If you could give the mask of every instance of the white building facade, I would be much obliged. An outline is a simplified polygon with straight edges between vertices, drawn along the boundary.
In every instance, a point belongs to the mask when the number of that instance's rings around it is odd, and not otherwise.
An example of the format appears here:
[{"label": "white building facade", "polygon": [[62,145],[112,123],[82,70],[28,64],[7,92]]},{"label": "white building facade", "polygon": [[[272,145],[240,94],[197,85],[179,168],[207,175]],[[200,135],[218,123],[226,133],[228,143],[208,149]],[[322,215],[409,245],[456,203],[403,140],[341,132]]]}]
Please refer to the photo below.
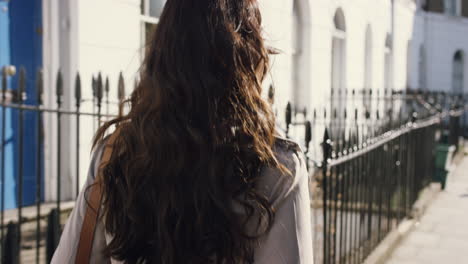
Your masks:
[{"label": "white building facade", "polygon": [[[281,114],[288,101],[300,108],[317,109],[329,109],[335,107],[346,107],[346,103],[339,101],[333,104],[331,98],[339,92],[351,94],[352,90],[373,90],[374,95],[389,90],[421,89],[463,92],[468,92],[468,67],[467,63],[468,41],[468,0],[440,1],[436,10],[430,1],[396,0],[259,0],[262,12],[267,43],[281,52],[272,56],[271,72],[265,83],[265,94],[269,86],[276,88],[275,107]],[[109,77],[111,98],[116,98],[118,77],[121,71],[125,77],[127,94],[131,91],[143,57],[146,36],[149,28],[156,23],[166,0],[43,0],[44,43],[43,48],[46,87],[53,88],[57,69],[63,70],[65,85],[64,107],[74,109],[73,86],[76,72],[80,72],[83,83],[83,110],[92,110],[91,77],[99,72]],[[76,154],[66,151],[75,147],[75,122],[71,118],[63,126],[63,133],[67,133],[67,141],[63,143],[62,158],[68,160],[62,169],[62,199],[73,199],[76,186]],[[85,125],[80,132],[80,183],[84,181],[89,160],[93,127]],[[46,182],[56,182],[56,134],[52,131],[46,139],[45,154]],[[54,91],[45,91],[45,103],[53,106],[56,100]],[[55,184],[50,184],[45,197],[50,200],[55,199]],[[46,130],[56,131],[56,121],[46,120]]]}]

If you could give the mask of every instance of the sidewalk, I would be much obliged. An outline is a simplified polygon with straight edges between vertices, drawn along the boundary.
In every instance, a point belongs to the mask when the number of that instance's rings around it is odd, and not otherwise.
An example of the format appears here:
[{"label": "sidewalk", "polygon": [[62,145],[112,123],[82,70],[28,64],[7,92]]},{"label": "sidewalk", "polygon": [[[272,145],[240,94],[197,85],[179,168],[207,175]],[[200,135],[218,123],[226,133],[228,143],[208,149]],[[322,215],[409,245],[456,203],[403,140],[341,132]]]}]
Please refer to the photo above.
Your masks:
[{"label": "sidewalk", "polygon": [[468,255],[468,156],[465,155],[453,174],[449,175],[446,190],[438,195],[422,217],[420,223],[396,249],[389,260],[386,264],[415,264],[468,263],[467,257]]}]

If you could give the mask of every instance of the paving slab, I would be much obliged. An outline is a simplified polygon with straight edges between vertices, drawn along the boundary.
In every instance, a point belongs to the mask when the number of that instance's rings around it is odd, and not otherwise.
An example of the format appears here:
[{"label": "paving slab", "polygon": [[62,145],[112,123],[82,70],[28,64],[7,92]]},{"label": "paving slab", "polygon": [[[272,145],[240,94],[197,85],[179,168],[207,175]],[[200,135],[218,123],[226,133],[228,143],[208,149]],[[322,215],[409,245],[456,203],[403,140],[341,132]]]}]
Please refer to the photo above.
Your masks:
[{"label": "paving slab", "polygon": [[441,192],[435,199],[417,224],[415,228],[401,244],[397,247],[385,264],[437,264],[444,263],[463,264],[468,263],[467,257],[468,255],[468,157],[466,154],[454,172],[449,175],[446,190]]}]

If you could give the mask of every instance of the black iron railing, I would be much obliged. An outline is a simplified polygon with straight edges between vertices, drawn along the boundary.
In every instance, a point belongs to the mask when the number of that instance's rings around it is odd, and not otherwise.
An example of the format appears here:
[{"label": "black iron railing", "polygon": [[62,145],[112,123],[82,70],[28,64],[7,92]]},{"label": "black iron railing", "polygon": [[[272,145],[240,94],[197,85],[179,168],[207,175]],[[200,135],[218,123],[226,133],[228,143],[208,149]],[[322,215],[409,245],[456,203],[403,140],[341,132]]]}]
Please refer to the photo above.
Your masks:
[{"label": "black iron railing", "polygon": [[[118,76],[117,99],[112,102],[109,98],[110,87],[108,79],[104,80],[101,74],[92,77],[89,83],[92,98],[86,100],[82,96],[82,81],[77,73],[73,89],[74,99],[73,108],[64,108],[64,98],[69,91],[64,91],[64,81],[60,71],[57,75],[53,90],[55,94],[55,105],[44,106],[43,98],[44,88],[42,71],[28,78],[26,71],[22,68],[18,72],[17,83],[13,83],[4,70],[1,76],[1,99],[0,103],[1,129],[0,136],[2,140],[0,164],[0,177],[1,181],[0,196],[0,234],[2,263],[49,263],[59,240],[61,231],[67,215],[73,206],[72,202],[65,203],[63,197],[64,187],[76,196],[80,187],[80,176],[85,173],[80,166],[80,152],[84,151],[80,138],[83,131],[89,130],[91,135],[87,140],[89,144],[94,129],[105,119],[110,117],[109,108],[117,108],[117,102],[121,102],[126,94],[123,75]],[[54,157],[56,179],[44,179],[44,172],[44,145],[45,137],[55,132],[53,141],[47,151]],[[62,166],[65,162],[74,164],[74,190],[68,186],[63,186],[64,170]],[[53,200],[45,198],[44,189],[54,185],[56,193]],[[27,84],[31,79],[35,79],[35,85]],[[83,103],[87,103],[88,109],[83,110]],[[69,155],[74,152],[73,160]],[[75,141],[72,145],[70,139]],[[49,173],[54,171],[49,168]]]},{"label": "black iron railing", "polygon": [[326,131],[323,143],[324,155],[319,181],[323,194],[323,263],[361,263],[377,245],[396,225],[402,218],[408,216],[412,205],[415,201],[419,192],[430,182],[434,163],[435,132],[438,126],[439,119],[435,117],[430,119],[408,123],[398,130],[392,131],[375,138],[358,141],[358,134],[347,144],[334,147]]},{"label": "black iron railing", "polygon": [[[357,106],[350,115],[344,107],[341,117],[334,108],[332,118],[327,118],[326,109],[322,110],[323,116],[318,115],[315,109],[310,120],[303,111],[294,113],[289,103],[286,109],[286,135],[292,135],[291,131],[298,128],[305,135],[300,142],[304,147],[311,171],[311,184],[315,234],[315,258],[317,263],[362,263],[389,232],[395,229],[402,219],[411,216],[412,207],[421,191],[432,181],[435,170],[435,147],[439,142],[454,145],[458,148],[461,136],[466,135],[466,124],[467,105],[464,96],[439,93],[406,92],[390,99],[374,98],[387,101],[386,105],[399,105],[398,110],[390,106],[386,109],[378,108],[373,116]],[[381,111],[386,111],[385,116],[380,115]],[[317,149],[319,154],[310,152]],[[314,138],[322,136],[320,140]]]},{"label": "black iron railing", "polygon": [[[403,92],[387,91],[376,92],[368,89],[334,92],[342,104],[339,109],[299,109],[290,103],[277,119],[285,121],[278,125],[291,138],[303,145],[311,175],[312,204],[315,217],[314,228],[317,240],[315,251],[317,263],[360,263],[401,219],[407,217],[418,194],[431,180],[434,145],[438,140],[437,136],[456,146],[461,135],[466,132],[467,116],[464,111],[466,98],[442,93]],[[125,82],[121,73],[114,91],[108,79],[99,74],[83,82],[79,74],[75,77],[73,88],[69,88],[61,73],[57,74],[53,89],[48,88],[46,93],[54,93],[54,102],[44,105],[44,87],[42,71],[30,75],[21,68],[15,83],[2,71],[0,111],[1,123],[0,137],[2,141],[0,163],[0,234],[2,263],[38,263],[49,262],[58,242],[67,214],[73,206],[73,198],[79,192],[81,176],[85,173],[80,155],[90,150],[82,146],[90,141],[96,127],[114,113],[121,110],[117,106],[125,97]],[[48,168],[47,172],[56,174],[55,178],[45,178],[46,154],[52,158],[53,168]],[[52,188],[56,195],[51,198],[45,197],[45,187]],[[90,90],[91,98],[82,97],[86,88]],[[73,163],[67,172],[63,167],[68,163]],[[270,89],[269,96],[273,103],[274,92]],[[73,194],[64,197],[64,189]],[[116,94],[116,99],[110,98],[111,93]],[[82,135],[84,131],[90,132],[86,137]]]}]

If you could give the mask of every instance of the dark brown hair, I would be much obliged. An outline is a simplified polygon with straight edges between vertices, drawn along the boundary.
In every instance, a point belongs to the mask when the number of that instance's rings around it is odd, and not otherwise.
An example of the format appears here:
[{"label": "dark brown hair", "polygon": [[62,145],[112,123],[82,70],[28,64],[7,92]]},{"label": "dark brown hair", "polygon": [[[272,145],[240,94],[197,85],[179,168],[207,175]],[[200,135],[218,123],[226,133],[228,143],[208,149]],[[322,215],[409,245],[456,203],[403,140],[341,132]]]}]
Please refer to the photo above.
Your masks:
[{"label": "dark brown hair", "polygon": [[120,132],[110,161],[103,171],[105,230],[114,237],[105,251],[108,255],[128,263],[221,263],[225,264],[252,263],[256,241],[270,229],[274,216],[274,211],[266,197],[258,190],[257,183],[263,166],[280,167],[273,152],[275,121],[269,105],[261,96],[261,83],[268,69],[269,59],[262,35],[260,14],[257,0],[168,0],[147,51],[138,86],[127,102],[130,106],[130,112],[104,124],[96,134],[95,145],[101,144],[109,128],[115,125]]}]

